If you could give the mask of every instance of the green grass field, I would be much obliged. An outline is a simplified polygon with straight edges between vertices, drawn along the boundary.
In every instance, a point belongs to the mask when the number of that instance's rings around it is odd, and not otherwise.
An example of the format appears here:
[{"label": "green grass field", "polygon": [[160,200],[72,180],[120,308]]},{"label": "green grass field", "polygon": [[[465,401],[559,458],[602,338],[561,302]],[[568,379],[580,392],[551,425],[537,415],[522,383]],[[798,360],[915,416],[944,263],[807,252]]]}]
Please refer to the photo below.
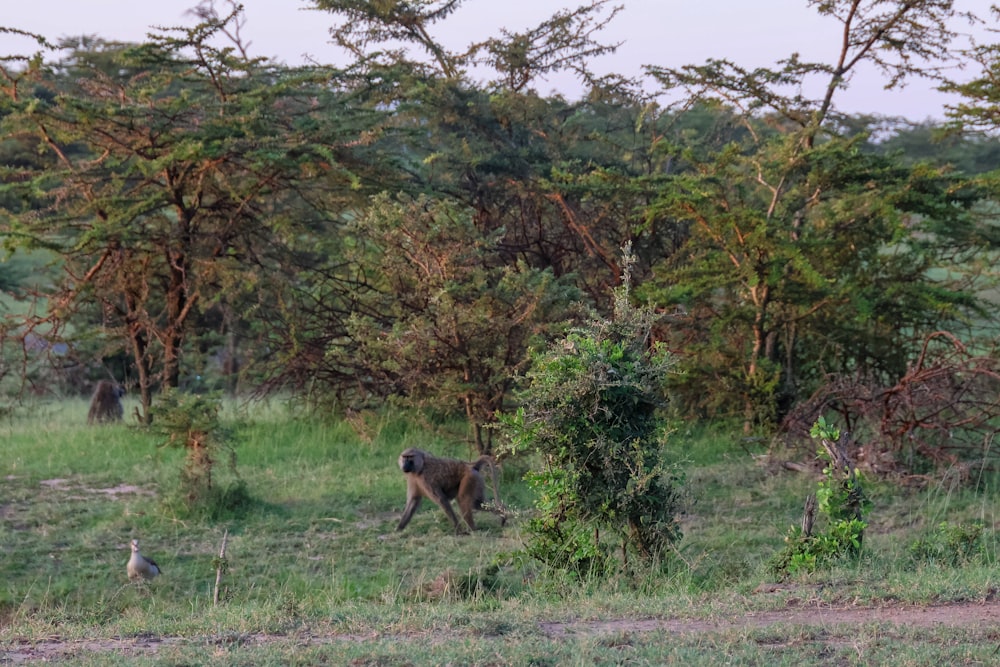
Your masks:
[{"label": "green grass field", "polygon": [[[179,511],[172,499],[184,453],[159,446],[154,436],[129,425],[85,427],[86,404],[82,401],[40,407],[0,423],[0,664],[49,659],[69,664],[332,665],[660,665],[986,664],[995,661],[1000,635],[995,619],[997,494],[987,479],[976,490],[939,481],[917,488],[870,482],[866,490],[875,502],[862,558],[780,582],[767,566],[817,480],[800,473],[769,471],[726,430],[680,429],[671,437],[671,456],[684,463],[690,502],[683,520],[684,537],[661,574],[602,582],[568,582],[517,556],[532,499],[520,478],[529,463],[508,460],[502,470],[502,499],[518,511],[503,529],[494,515],[479,514],[480,531],[456,537],[443,513],[426,501],[405,532],[394,532],[404,501],[404,483],[394,461],[403,447],[418,446],[442,455],[471,458],[460,426],[373,415],[350,424],[293,415],[277,404],[227,408],[226,419],[235,429],[239,475],[251,499],[235,510],[209,518]],[[967,564],[913,557],[913,544],[946,526],[975,523],[984,525],[981,548]],[[133,536],[165,572],[148,584],[129,583],[125,569]],[[213,604],[218,552],[226,530],[228,571],[222,575],[219,605]],[[220,468],[215,484],[223,489],[236,481]]]}]

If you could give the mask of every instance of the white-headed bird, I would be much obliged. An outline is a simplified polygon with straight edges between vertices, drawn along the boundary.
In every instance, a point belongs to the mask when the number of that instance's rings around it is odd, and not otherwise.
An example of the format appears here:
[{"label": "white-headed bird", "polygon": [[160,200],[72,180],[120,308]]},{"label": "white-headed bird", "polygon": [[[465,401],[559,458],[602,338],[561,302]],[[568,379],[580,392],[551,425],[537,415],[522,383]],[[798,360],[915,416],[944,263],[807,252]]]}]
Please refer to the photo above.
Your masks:
[{"label": "white-headed bird", "polygon": [[144,556],[140,553],[138,540],[134,538],[131,542],[131,556],[127,564],[127,572],[130,580],[150,580],[159,575],[162,571],[155,561]]}]

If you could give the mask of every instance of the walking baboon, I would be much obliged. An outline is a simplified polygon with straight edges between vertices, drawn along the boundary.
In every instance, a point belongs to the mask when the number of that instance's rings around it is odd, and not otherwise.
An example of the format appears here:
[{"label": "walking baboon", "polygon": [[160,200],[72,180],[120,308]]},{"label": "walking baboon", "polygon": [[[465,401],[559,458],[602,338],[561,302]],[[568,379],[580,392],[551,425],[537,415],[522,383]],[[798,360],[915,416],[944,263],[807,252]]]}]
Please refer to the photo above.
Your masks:
[{"label": "walking baboon", "polygon": [[124,412],[121,398],[126,393],[122,386],[107,380],[101,380],[97,385],[91,399],[87,420],[88,424],[118,421],[122,420]]},{"label": "walking baboon", "polygon": [[[496,472],[490,456],[483,456],[471,463],[459,460],[436,457],[420,449],[408,448],[401,453],[398,462],[400,468],[407,478],[407,500],[403,515],[397,527],[397,531],[404,529],[419,506],[423,497],[427,497],[434,502],[444,511],[455,526],[456,533],[462,533],[461,525],[451,506],[451,501],[457,498],[461,513],[470,530],[475,530],[473,510],[492,511],[501,517],[501,525],[505,525],[506,517],[501,509],[483,507],[485,486],[481,472],[482,466],[489,465],[494,478],[494,494],[497,488],[495,482]],[[495,498],[495,502],[499,503],[499,498]]]}]

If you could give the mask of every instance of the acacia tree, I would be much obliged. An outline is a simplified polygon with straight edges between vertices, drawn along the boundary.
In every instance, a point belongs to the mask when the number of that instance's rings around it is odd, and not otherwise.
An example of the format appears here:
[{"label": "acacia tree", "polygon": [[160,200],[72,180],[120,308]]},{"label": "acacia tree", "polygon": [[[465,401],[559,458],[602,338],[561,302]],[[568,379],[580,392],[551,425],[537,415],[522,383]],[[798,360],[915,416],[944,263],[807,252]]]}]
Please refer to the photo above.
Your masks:
[{"label": "acacia tree", "polygon": [[35,141],[52,159],[46,169],[23,168],[8,185],[39,197],[43,205],[32,211],[6,211],[3,231],[9,244],[49,249],[58,256],[65,278],[47,294],[48,309],[26,325],[51,324],[50,338],[79,339],[89,333],[67,325],[85,315],[96,320],[111,349],[128,349],[147,420],[153,387],[179,384],[182,352],[197,318],[215,308],[258,306],[271,300],[258,295],[278,292],[283,278],[295,273],[296,251],[320,230],[356,183],[354,151],[364,149],[361,122],[344,111],[343,90],[328,72],[309,69],[290,70],[247,55],[239,38],[240,8],[221,18],[207,5],[197,26],[154,34],[141,46],[88,42],[57,62],[43,67],[38,59],[30,77],[7,75],[7,114],[3,120],[4,138]]},{"label": "acacia tree", "polygon": [[[624,81],[597,78],[589,69],[589,59],[614,51],[618,45],[601,43],[599,33],[620,11],[607,0],[591,0],[574,9],[561,10],[534,26],[518,33],[500,28],[497,35],[458,52],[447,49],[434,39],[434,28],[462,4],[454,0],[370,3],[351,0],[315,0],[315,6],[331,12],[339,21],[332,31],[336,42],[356,54],[358,66],[388,76],[410,73],[389,89],[398,124],[418,128],[406,149],[423,160],[412,165],[416,188],[453,200],[474,212],[475,226],[487,237],[503,229],[500,249],[510,263],[553,269],[557,276],[571,275],[598,303],[610,307],[610,289],[620,277],[616,251],[638,225],[635,202],[629,199],[634,188],[621,175],[630,173],[637,159],[654,140],[642,119],[642,106]],[[587,99],[570,102],[558,96],[542,97],[538,91],[550,74],[570,71],[595,91]]]},{"label": "acacia tree", "polygon": [[[774,68],[748,70],[724,59],[676,69],[653,67],[648,71],[669,91],[683,91],[686,103],[702,100],[722,107],[744,133],[702,150],[670,146],[683,165],[649,211],[676,221],[686,235],[678,251],[654,268],[660,290],[648,289],[663,306],[683,305],[675,333],[701,342],[680,361],[689,372],[685,396],[689,405],[718,412],[725,405],[740,405],[747,424],[774,422],[786,405],[809,393],[825,372],[843,370],[884,377],[898,376],[925,331],[957,323],[976,306],[965,274],[931,272],[938,267],[955,266],[979,250],[984,237],[969,209],[982,193],[944,170],[922,165],[907,165],[860,150],[865,137],[844,134],[836,110],[836,97],[862,65],[873,66],[885,75],[888,87],[902,85],[910,76],[940,76],[939,66],[952,59],[950,22],[959,17],[949,0],[925,0],[891,3],[869,0],[810,1],[810,6],[841,25],[841,40],[830,63],[809,63],[793,55]],[[817,88],[822,92],[815,99],[798,92]]]},{"label": "acacia tree", "polygon": [[576,291],[546,270],[507,264],[498,249],[499,234],[484,238],[473,226],[471,212],[440,201],[379,198],[349,230],[359,243],[348,257],[360,270],[366,270],[371,278],[348,324],[348,335],[357,344],[329,356],[326,362],[355,368],[355,382],[370,395],[397,395],[419,405],[427,403],[448,410],[458,407],[468,420],[480,453],[490,453],[492,432],[482,429],[507,407],[517,374],[525,369],[528,349],[552,337],[569,317],[569,307],[576,299]]},{"label": "acacia tree", "polygon": [[[433,28],[459,6],[457,1],[371,2],[316,0],[314,4],[337,17],[333,38],[357,57],[352,69],[368,76],[370,95],[395,110],[391,122],[411,180],[395,184],[406,196],[379,197],[351,226],[352,245],[343,256],[351,261],[329,273],[315,291],[300,294],[310,315],[307,335],[295,347],[288,369],[314,368],[313,378],[348,393],[360,387],[370,396],[397,395],[442,406],[460,405],[474,429],[480,450],[490,446],[481,428],[507,400],[516,372],[525,365],[529,343],[558,326],[566,305],[578,300],[566,286],[575,280],[603,300],[620,273],[613,255],[624,234],[621,224],[595,194],[597,186],[586,187],[558,174],[588,170],[602,152],[584,103],[576,107],[559,98],[542,99],[533,84],[556,70],[570,69],[587,79],[586,59],[614,49],[596,42],[594,35],[618,10],[603,14],[608,0],[597,0],[572,11],[561,11],[526,33],[506,33],[458,53],[445,49],[433,37]],[[473,82],[466,69],[484,64],[497,78],[484,83]],[[349,281],[357,288],[348,299],[328,299]],[[634,127],[634,119],[617,119],[622,126]],[[602,195],[614,190],[608,183],[601,183]]]}]

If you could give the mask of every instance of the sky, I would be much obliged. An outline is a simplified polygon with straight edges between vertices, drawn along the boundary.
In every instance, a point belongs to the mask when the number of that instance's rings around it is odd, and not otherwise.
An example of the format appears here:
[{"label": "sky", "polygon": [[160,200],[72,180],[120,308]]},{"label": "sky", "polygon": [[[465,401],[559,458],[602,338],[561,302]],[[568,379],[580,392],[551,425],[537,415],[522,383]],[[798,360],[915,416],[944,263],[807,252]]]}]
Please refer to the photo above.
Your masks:
[{"label": "sky", "polygon": [[[625,7],[604,31],[602,41],[622,44],[615,54],[593,61],[596,72],[639,77],[645,64],[668,67],[702,63],[709,58],[727,58],[746,68],[769,66],[797,51],[803,59],[832,63],[838,52],[839,24],[810,8],[806,0],[612,0]],[[192,25],[197,21],[187,13],[198,0],[5,0],[0,15],[0,26],[35,32],[51,40],[90,33],[109,40],[141,41],[152,26]],[[329,42],[329,28],[334,22],[333,15],[313,10],[306,0],[242,0],[245,10],[244,40],[250,40],[250,55],[272,57],[289,65],[303,64],[308,60],[335,65],[347,63],[344,54]],[[517,31],[536,25],[557,10],[576,8],[583,0],[466,0],[451,17],[434,27],[434,36],[456,51],[469,43],[496,35],[499,27]],[[837,107],[844,112],[901,116],[915,121],[943,118],[945,104],[955,101],[918,80],[900,91],[883,91],[884,82],[872,71],[861,71],[853,78],[850,89],[839,94]],[[549,80],[539,91],[544,94],[555,91],[574,99],[583,92],[571,78]],[[0,55],[31,50],[31,43],[0,33]],[[956,0],[956,7],[985,14],[990,0]]]}]

